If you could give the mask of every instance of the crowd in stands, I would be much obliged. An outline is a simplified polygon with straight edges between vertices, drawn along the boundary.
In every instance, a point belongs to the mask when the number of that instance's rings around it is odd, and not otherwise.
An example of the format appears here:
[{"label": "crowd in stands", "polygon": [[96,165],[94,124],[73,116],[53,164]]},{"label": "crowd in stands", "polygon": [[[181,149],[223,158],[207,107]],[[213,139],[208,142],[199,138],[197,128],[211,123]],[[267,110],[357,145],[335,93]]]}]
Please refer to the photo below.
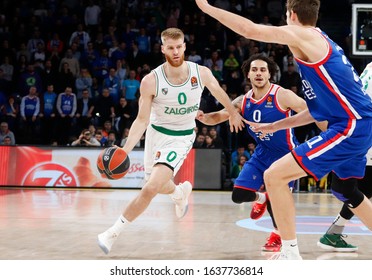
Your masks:
[{"label": "crowd in stands", "polygon": [[[250,89],[239,69],[243,61],[254,53],[263,53],[277,63],[277,71],[272,81],[301,95],[301,83],[296,63],[287,47],[279,44],[266,44],[241,37],[198,10],[193,0],[178,1],[152,0],[44,0],[36,1],[15,0],[2,2],[0,8],[0,98],[1,144],[44,145],[113,145],[122,145],[137,114],[140,82],[143,77],[164,61],[161,51],[160,32],[167,27],[179,27],[185,34],[187,50],[185,59],[208,66],[232,100]],[[285,25],[285,1],[275,0],[214,0],[213,4],[266,25]],[[198,124],[195,148],[221,148],[227,161],[231,163],[231,153],[243,144],[247,150],[252,141],[246,132],[232,135],[226,123],[210,128]],[[218,110],[222,107],[206,89],[203,94],[200,109],[206,112]],[[301,142],[316,132],[316,128],[309,126],[298,130]],[[143,147],[143,140],[137,147]]]}]

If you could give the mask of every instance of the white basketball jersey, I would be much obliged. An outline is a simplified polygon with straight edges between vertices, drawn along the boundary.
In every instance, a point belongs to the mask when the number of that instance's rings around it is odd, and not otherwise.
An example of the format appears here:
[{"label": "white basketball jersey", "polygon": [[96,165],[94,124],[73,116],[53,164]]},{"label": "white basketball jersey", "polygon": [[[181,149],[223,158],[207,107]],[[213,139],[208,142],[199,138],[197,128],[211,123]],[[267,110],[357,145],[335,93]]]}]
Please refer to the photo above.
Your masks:
[{"label": "white basketball jersey", "polygon": [[182,84],[178,85],[174,85],[169,82],[164,71],[163,64],[152,71],[155,73],[157,87],[156,94],[153,101],[150,119],[150,125],[155,126],[167,130],[182,131],[194,129],[196,125],[195,118],[200,104],[201,96],[204,87],[199,74],[198,64],[192,62],[186,61],[187,65],[188,65],[189,75],[186,81]]}]

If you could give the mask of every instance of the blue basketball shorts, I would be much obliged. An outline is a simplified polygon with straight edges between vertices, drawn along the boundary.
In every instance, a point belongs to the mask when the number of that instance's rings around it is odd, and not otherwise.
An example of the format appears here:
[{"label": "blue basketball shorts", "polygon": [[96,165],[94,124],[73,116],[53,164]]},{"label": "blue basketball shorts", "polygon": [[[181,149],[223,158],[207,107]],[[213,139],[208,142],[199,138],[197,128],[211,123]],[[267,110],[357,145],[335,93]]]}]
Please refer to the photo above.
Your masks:
[{"label": "blue basketball shorts", "polygon": [[357,178],[363,178],[366,164],[366,155],[368,150],[372,145],[372,119],[362,119],[360,120],[345,120],[345,122],[338,122],[330,125],[328,129],[295,148],[292,152],[295,159],[304,171],[318,180],[333,170],[340,179]]},{"label": "blue basketball shorts", "polygon": [[[267,151],[266,155],[261,154],[258,156],[255,152],[252,156],[245,164],[239,174],[234,183],[234,187],[241,188],[253,191],[258,191],[264,183],[263,177],[264,173],[271,165],[275,161],[285,155],[272,156],[273,152]],[[289,187],[292,188],[294,187],[294,181],[289,183]]]}]

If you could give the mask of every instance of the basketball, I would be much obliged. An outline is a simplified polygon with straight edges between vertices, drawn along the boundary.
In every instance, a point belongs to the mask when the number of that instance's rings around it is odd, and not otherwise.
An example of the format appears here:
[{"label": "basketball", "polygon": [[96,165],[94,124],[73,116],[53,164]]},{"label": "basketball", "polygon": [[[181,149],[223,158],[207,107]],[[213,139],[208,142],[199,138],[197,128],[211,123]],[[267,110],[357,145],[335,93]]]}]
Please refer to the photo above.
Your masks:
[{"label": "basketball", "polygon": [[107,178],[113,180],[119,179],[124,177],[128,171],[130,166],[130,160],[128,156],[124,150],[118,147],[110,147],[104,149],[99,155],[97,161],[97,168],[103,178]]}]

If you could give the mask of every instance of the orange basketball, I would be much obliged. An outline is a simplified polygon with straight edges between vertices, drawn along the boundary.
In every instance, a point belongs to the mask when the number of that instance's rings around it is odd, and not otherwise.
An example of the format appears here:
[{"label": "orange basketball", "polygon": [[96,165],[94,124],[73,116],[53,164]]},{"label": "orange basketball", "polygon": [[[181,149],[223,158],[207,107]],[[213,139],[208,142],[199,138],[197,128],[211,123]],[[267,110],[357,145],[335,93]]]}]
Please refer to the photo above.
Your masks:
[{"label": "orange basketball", "polygon": [[118,147],[110,147],[104,149],[99,155],[97,159],[97,168],[103,178],[107,178],[113,180],[119,179],[125,176],[129,169],[130,165],[130,160],[128,156],[124,150]]}]

